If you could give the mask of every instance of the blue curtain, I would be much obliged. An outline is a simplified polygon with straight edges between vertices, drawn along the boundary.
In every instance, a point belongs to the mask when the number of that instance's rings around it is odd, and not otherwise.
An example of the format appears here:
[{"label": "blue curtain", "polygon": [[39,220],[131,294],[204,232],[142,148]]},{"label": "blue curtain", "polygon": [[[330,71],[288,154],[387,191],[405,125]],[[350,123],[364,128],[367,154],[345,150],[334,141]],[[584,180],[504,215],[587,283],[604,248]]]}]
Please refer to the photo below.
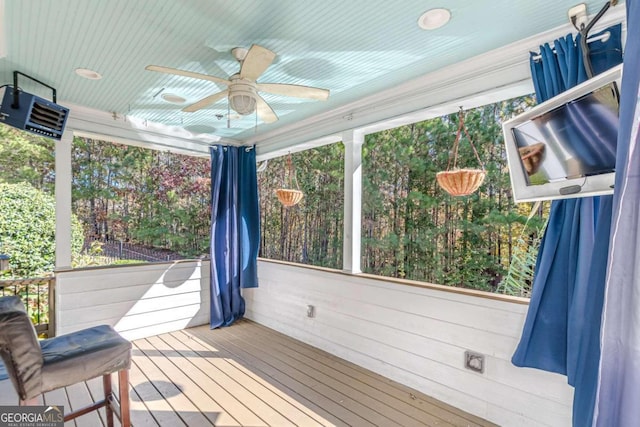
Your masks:
[{"label": "blue curtain", "polygon": [[259,211],[255,151],[254,147],[230,147],[218,145],[210,148],[211,160],[211,242],[210,246],[211,270],[211,279],[210,324],[211,328],[230,325],[245,314],[245,303],[241,293],[241,288],[258,287],[257,270],[257,258],[260,234]]},{"label": "blue curtain", "polygon": [[[599,355],[599,339],[613,196],[603,196],[552,201],[548,225],[540,247],[535,270],[532,296],[521,339],[512,359],[513,365],[536,368],[567,375],[569,384],[575,387],[573,424],[582,427],[591,423],[596,386]],[[580,47],[580,36],[569,35],[555,41],[553,48],[548,44],[541,46],[540,60],[531,59],[531,70],[538,102],[542,102],[582,82],[587,79]],[[617,25],[604,31],[610,33],[608,40],[590,43],[592,66],[596,74],[622,62],[621,43],[621,26]]]},{"label": "blue curtain", "polygon": [[601,342],[602,352],[600,363],[600,381],[593,424],[598,427],[634,427],[640,425],[638,406],[640,399],[640,285],[640,248],[638,244],[640,240],[640,149],[640,2],[628,0],[626,4],[627,22],[627,36],[621,93],[620,124],[616,165],[616,176],[609,262],[604,304]]}]

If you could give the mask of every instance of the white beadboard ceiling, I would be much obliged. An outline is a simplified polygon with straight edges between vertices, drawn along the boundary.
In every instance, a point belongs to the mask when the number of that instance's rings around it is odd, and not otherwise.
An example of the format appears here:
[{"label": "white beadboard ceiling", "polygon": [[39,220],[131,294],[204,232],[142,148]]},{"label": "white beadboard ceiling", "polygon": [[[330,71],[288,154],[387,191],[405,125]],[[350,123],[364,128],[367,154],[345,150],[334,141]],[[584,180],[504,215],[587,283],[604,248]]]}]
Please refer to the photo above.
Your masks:
[{"label": "white beadboard ceiling", "polygon": [[[577,0],[401,0],[327,0],[321,1],[259,0],[0,0],[2,26],[0,33],[0,84],[11,84],[14,69],[57,88],[59,104],[67,103],[206,134],[237,142],[257,139],[282,127],[336,110],[345,105],[445,67],[567,23],[567,11]],[[144,66],[155,64],[227,78],[240,68],[229,52],[234,47],[249,47],[254,43],[263,46],[277,53],[275,61],[257,81],[263,83],[286,83],[329,88],[331,95],[327,101],[312,101],[273,95],[264,95],[281,120],[271,124],[260,123],[254,115],[238,118],[232,114],[231,128],[226,122],[227,102],[226,97],[207,108],[194,113],[180,112],[182,107],[222,89],[216,83],[147,71]],[[438,7],[450,9],[452,18],[448,25],[433,31],[420,30],[416,22],[424,11]],[[94,81],[80,78],[73,72],[77,68],[87,68],[102,73],[103,79]],[[51,93],[21,78],[21,89],[49,98]],[[185,97],[184,105],[168,104],[157,94],[161,91]],[[586,1],[589,14],[595,14],[605,2]]]}]

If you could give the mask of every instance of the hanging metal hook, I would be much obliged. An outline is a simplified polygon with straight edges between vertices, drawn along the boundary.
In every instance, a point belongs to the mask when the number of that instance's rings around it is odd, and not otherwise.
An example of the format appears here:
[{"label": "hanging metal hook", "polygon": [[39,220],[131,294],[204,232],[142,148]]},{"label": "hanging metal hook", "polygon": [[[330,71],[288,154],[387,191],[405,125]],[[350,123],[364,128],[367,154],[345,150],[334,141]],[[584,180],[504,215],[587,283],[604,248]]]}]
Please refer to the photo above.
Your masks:
[{"label": "hanging metal hook", "polygon": [[618,1],[616,0],[611,0],[606,2],[606,3],[602,8],[590,22],[585,26],[580,29],[581,38],[580,42],[582,53],[584,65],[588,79],[592,78],[594,74],[593,69],[590,58],[590,52],[588,44],[588,34],[597,21],[602,17],[611,6],[617,5]]}]

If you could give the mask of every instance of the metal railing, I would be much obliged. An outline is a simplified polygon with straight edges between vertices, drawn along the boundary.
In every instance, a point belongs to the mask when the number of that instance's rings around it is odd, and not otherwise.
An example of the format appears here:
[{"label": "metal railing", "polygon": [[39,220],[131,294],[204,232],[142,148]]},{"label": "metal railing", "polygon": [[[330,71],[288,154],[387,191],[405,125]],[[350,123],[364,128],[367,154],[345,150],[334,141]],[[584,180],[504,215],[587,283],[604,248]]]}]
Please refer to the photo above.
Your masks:
[{"label": "metal railing", "polygon": [[99,256],[108,260],[113,263],[119,260],[134,260],[148,262],[157,262],[186,259],[186,257],[169,250],[151,247],[147,247],[143,245],[130,243],[120,240],[86,239],[83,248],[83,253],[90,253],[93,246],[97,243],[99,244]]},{"label": "metal railing", "polygon": [[37,333],[39,337],[52,338],[55,334],[55,277],[43,277],[37,278],[0,280],[0,296],[15,295],[20,296],[27,309],[27,312],[34,324]]}]

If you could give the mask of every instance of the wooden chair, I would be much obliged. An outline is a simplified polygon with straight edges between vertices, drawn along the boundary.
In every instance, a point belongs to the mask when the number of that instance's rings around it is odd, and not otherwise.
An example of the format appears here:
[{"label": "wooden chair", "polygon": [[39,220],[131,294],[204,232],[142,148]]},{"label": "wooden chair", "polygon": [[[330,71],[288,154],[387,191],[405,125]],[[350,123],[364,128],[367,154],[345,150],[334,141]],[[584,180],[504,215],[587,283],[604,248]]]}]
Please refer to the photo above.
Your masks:
[{"label": "wooden chair", "polygon": [[[26,312],[24,305],[17,296],[0,297],[0,353],[5,364],[7,372],[19,397],[19,405],[37,405],[39,394],[102,376],[105,399],[64,416],[65,422],[105,406],[107,417],[107,426],[112,427],[114,412],[120,420],[122,427],[130,427],[129,394],[128,374],[131,362],[131,343],[123,338],[110,326],[104,325],[86,329],[46,340],[39,341],[32,323]],[[119,381],[119,406],[112,391],[111,374],[117,372]]]}]

